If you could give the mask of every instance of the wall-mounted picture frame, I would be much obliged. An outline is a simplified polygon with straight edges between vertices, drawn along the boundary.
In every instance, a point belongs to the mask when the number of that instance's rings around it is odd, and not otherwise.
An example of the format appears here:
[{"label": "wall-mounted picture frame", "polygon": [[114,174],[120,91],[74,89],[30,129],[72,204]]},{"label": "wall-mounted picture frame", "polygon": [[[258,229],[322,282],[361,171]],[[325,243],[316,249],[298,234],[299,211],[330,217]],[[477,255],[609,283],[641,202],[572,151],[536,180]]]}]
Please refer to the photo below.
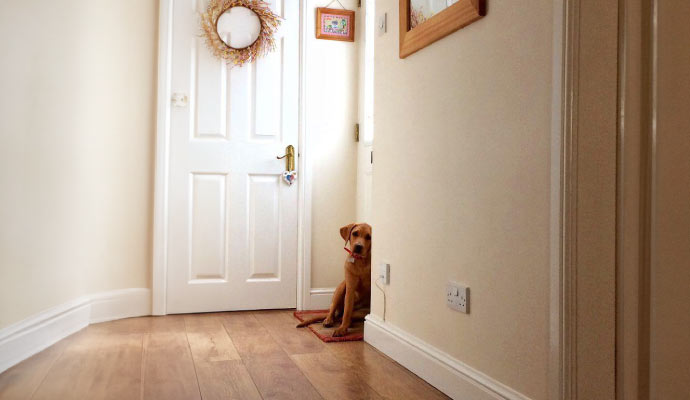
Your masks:
[{"label": "wall-mounted picture frame", "polygon": [[339,9],[323,8],[316,8],[316,38],[321,39],[354,42],[355,32],[355,11]]},{"label": "wall-mounted picture frame", "polygon": [[400,0],[399,5],[400,24],[399,57],[405,58],[438,40],[478,20],[486,15],[486,0]]}]

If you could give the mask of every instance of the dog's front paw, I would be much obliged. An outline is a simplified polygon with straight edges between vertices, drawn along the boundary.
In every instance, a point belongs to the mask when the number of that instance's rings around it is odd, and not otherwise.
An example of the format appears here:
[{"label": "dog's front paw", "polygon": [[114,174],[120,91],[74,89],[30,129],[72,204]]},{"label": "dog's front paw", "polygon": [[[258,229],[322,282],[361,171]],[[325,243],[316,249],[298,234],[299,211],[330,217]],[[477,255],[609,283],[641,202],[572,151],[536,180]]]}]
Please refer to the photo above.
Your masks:
[{"label": "dog's front paw", "polygon": [[334,323],[333,319],[328,318],[323,321],[323,326],[327,328],[331,327],[335,324]]},{"label": "dog's front paw", "polygon": [[347,333],[347,328],[345,327],[339,327],[333,332],[332,336],[335,337],[341,337],[346,335]]}]

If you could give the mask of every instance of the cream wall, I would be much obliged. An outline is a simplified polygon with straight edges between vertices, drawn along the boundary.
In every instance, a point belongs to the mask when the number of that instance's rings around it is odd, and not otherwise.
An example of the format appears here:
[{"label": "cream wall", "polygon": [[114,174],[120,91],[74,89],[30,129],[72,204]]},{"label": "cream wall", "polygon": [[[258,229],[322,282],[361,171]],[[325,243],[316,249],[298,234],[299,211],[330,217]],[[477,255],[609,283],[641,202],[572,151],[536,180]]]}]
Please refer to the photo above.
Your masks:
[{"label": "cream wall", "polygon": [[3,60],[0,64],[0,87],[4,90],[0,100],[0,329],[43,310],[89,293],[118,289],[150,286],[151,233],[154,123],[155,119],[155,70],[157,62],[157,1],[124,0],[112,1],[62,0],[4,0],[0,4],[0,50]]},{"label": "cream wall", "polygon": [[[311,261],[312,277],[311,288],[331,288],[337,286],[343,278],[342,264],[344,259],[343,242],[339,233],[339,228],[356,220],[356,198],[357,145],[354,139],[354,127],[358,120],[358,45],[361,29],[356,29],[357,37],[355,42],[343,42],[327,40],[316,40],[315,35],[315,8],[323,6],[323,2],[309,0],[305,20],[307,33],[305,38],[306,54],[306,121],[309,138],[308,152],[312,165],[312,257]],[[357,19],[361,13],[355,0],[340,1],[346,8],[357,11]]]},{"label": "cream wall", "polygon": [[[549,268],[550,147],[552,52],[552,1],[490,1],[487,17],[401,61],[398,57],[398,0],[376,1],[376,14],[388,13],[388,33],[376,38],[373,191],[374,265],[384,261],[391,263],[391,275],[387,293],[386,321],[396,326],[533,399],[547,399]],[[468,284],[471,294],[469,316],[445,307],[445,285],[449,279]],[[373,313],[383,317],[382,296],[376,289],[372,290]]]},{"label": "cream wall", "polygon": [[[150,286],[152,190],[154,148],[158,1],[123,1],[91,2],[83,0],[54,1],[1,1],[0,6],[0,31],[7,39],[0,43],[4,61],[0,66],[0,83],[6,94],[0,99],[0,302],[0,328],[82,295],[113,289]],[[357,120],[358,44],[314,39],[315,7],[323,5],[311,0],[304,20],[307,25],[307,127],[310,136],[309,149],[313,167],[312,264],[312,287],[334,287],[342,277],[342,247],[338,228],[355,220],[356,148],[352,131]],[[342,1],[349,9],[357,9],[356,0]]]}]

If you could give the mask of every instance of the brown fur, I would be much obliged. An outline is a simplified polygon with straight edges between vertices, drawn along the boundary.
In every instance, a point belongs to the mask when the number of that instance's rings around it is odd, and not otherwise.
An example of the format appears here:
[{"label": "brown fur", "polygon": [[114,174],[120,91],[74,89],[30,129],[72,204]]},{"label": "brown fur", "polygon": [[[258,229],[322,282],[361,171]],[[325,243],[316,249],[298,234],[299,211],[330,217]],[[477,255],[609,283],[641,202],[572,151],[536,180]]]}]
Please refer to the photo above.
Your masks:
[{"label": "brown fur", "polygon": [[297,325],[297,327],[303,327],[313,323],[323,321],[323,325],[327,327],[333,326],[336,317],[342,315],[342,323],[333,333],[333,337],[344,336],[350,326],[353,319],[361,319],[367,314],[361,310],[355,311],[355,309],[369,307],[371,286],[371,236],[372,230],[371,226],[365,223],[355,224],[344,225],[340,230],[341,237],[348,243],[351,252],[362,258],[354,258],[354,263],[347,261],[352,257],[347,253],[344,265],[345,280],[336,288],[328,314],[316,316]]}]

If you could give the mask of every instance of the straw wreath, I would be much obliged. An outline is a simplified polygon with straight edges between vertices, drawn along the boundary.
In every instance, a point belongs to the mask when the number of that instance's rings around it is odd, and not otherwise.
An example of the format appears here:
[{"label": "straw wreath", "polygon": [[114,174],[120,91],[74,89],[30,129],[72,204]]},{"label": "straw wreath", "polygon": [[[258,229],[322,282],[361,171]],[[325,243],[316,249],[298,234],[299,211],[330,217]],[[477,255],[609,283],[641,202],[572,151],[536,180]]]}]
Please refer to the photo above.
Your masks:
[{"label": "straw wreath", "polygon": [[[215,56],[225,60],[234,66],[240,66],[251,62],[275,49],[275,40],[274,36],[281,22],[281,18],[272,12],[269,5],[261,0],[211,0],[206,10],[201,16],[201,25],[209,48]],[[255,13],[259,18],[261,25],[260,33],[256,41],[251,45],[245,48],[239,49],[232,48],[221,39],[217,31],[217,22],[219,17],[232,7],[246,7]]]}]

